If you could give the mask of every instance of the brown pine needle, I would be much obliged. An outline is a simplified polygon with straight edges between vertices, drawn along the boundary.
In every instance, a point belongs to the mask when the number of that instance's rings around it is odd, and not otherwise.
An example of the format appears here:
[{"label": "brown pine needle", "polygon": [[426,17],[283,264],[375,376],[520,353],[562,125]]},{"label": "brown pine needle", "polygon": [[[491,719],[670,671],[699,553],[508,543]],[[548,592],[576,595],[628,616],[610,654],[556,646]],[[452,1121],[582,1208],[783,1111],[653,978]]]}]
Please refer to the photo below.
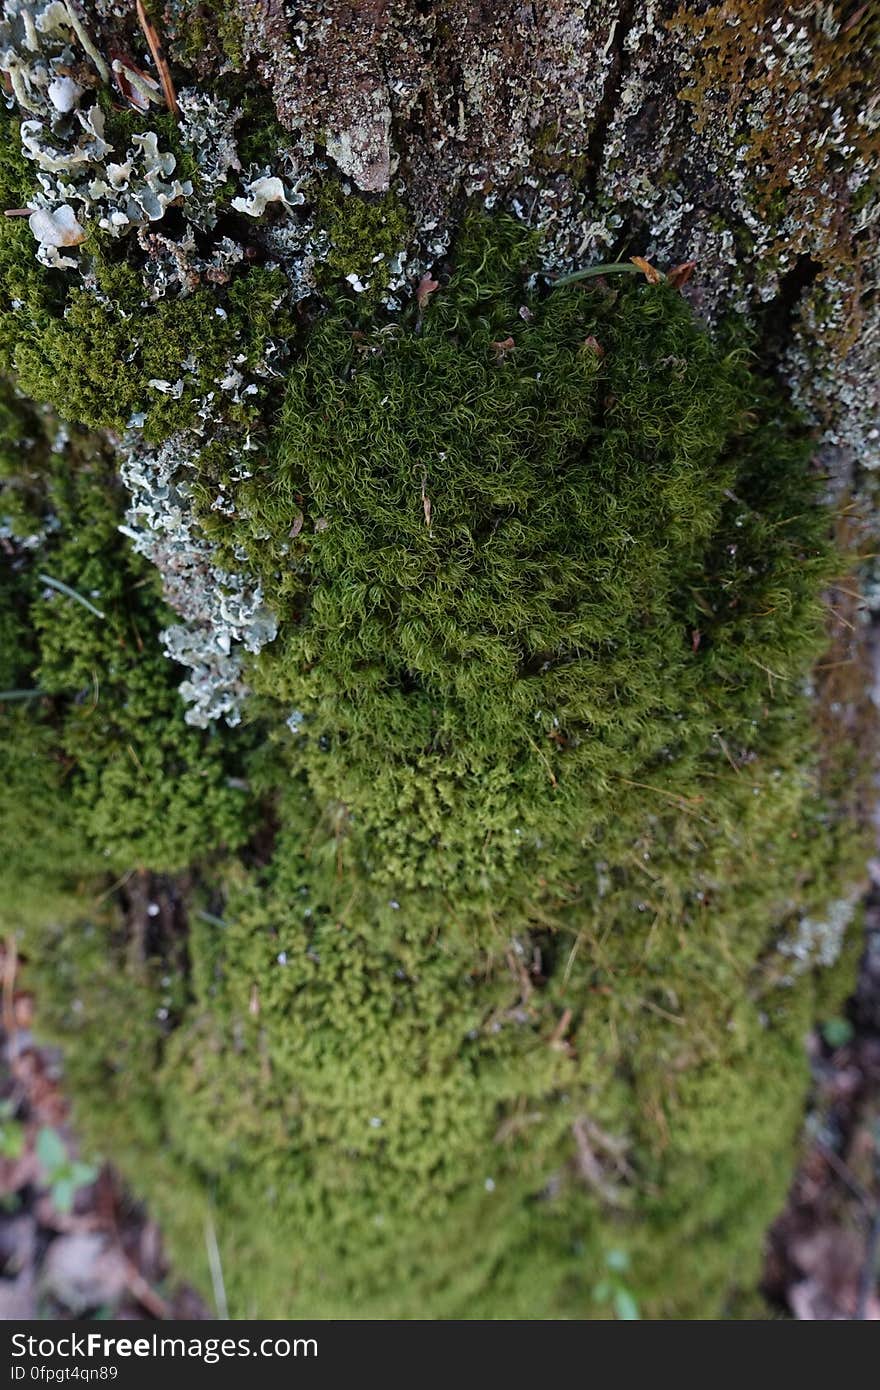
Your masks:
[{"label": "brown pine needle", "polygon": [[153,23],[146,14],[141,0],[136,0],[137,17],[145,37],[158,72],[167,106],[176,119],[180,119],[180,110],[167,62],[165,58],[160,37]]},{"label": "brown pine needle", "polygon": [[725,741],[717,731],[714,736],[720,745],[727,759],[734,770],[739,775],[741,775],[742,770],[733,757]]},{"label": "brown pine needle", "polygon": [[829,611],[834,615],[835,619],[852,632],[856,631],[855,625],[842,615],[834,606],[829,604]]},{"label": "brown pine needle", "polygon": [[153,1316],[157,1321],[168,1320],[171,1315],[170,1307],[142,1276],[132,1261],[126,1257],[125,1259],[128,1289],[137,1302]]},{"label": "brown pine needle", "polygon": [[564,1050],[566,1045],[564,1040],[572,1019],[572,1010],[566,1007],[548,1041],[549,1046],[558,1050]]}]

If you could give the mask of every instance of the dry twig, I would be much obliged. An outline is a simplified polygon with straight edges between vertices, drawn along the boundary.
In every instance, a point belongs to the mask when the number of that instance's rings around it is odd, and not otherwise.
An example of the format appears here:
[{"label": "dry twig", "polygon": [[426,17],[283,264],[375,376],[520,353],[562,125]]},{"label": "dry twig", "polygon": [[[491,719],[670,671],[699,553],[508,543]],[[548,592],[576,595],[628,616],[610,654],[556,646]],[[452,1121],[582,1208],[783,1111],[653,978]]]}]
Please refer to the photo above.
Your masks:
[{"label": "dry twig", "polygon": [[160,37],[154,25],[145,12],[142,0],[136,0],[137,17],[144,34],[159,75],[167,106],[176,119],[180,119],[180,110],[170,72],[164,53]]}]

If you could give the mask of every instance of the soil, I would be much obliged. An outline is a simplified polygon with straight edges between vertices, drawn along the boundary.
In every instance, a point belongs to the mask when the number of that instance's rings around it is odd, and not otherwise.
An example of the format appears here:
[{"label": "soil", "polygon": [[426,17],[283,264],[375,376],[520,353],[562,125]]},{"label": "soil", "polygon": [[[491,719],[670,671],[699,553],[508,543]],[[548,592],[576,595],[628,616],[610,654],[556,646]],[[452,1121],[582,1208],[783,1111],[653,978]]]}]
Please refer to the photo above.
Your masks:
[{"label": "soil", "polygon": [[[74,1168],[80,1159],[65,1094],[62,1061],[57,1049],[39,1045],[33,1037],[34,998],[18,985],[19,964],[13,942],[0,946],[3,1025],[0,1046],[0,1320],[105,1318],[131,1320],[204,1319],[214,1316],[193,1290],[175,1278],[164,1255],[160,1231],[111,1166]],[[64,1175],[87,1179],[76,1185],[69,1211],[64,1188]],[[55,1166],[47,1171],[46,1155]]]},{"label": "soil", "polygon": [[763,1291],[773,1307],[802,1320],[880,1319],[880,861],[871,865],[873,888],[866,907],[866,942],[857,987],[844,1016],[810,1038],[813,1090],[805,1128],[802,1156],[785,1209],[769,1232]]}]

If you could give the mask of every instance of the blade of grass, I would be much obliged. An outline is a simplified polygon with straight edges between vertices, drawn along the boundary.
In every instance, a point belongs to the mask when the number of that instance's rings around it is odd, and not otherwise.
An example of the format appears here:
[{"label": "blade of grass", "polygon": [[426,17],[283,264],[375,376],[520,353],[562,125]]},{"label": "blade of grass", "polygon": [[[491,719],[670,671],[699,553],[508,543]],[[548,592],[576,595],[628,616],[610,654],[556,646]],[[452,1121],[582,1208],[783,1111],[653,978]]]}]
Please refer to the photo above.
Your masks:
[{"label": "blade of grass", "polygon": [[195,915],[212,925],[220,927],[225,929],[227,925],[225,921],[219,917],[204,910],[199,910]]},{"label": "blade of grass", "polygon": [[41,572],[38,576],[41,581],[50,587],[79,603],[100,619],[105,619],[106,614],[65,583]]},{"label": "blade of grass", "polygon": [[627,262],[619,262],[594,266],[561,276],[552,282],[553,287],[569,284],[589,278],[618,273],[639,274],[643,273],[640,267]]},{"label": "blade of grass", "polygon": [[213,1222],[209,1215],[205,1223],[205,1238],[216,1309],[218,1316],[221,1320],[228,1320],[229,1314],[219,1248]]}]

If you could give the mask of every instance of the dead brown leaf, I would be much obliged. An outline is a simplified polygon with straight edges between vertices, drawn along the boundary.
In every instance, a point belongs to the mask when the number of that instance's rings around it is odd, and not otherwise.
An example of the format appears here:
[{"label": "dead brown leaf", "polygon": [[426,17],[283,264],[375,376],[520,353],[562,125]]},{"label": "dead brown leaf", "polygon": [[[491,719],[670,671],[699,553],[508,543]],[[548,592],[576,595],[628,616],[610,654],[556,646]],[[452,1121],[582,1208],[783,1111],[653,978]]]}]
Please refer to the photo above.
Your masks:
[{"label": "dead brown leaf", "polygon": [[508,337],[502,340],[492,342],[492,347],[498,360],[502,360],[515,346],[515,341],[512,337]]},{"label": "dead brown leaf", "polygon": [[644,258],[638,256],[634,256],[629,259],[645,276],[646,280],[651,284],[659,284],[663,278],[662,272],[660,272]]},{"label": "dead brown leaf", "polygon": [[[111,69],[116,87],[123,99],[134,109],[144,114],[150,109],[150,101],[143,88],[154,88],[158,96],[158,86],[153,79],[131,60],[120,53],[116,52],[111,55],[113,59]],[[131,80],[132,75],[141,81],[138,83]]]},{"label": "dead brown leaf", "polygon": [[667,282],[674,288],[680,289],[691,277],[696,267],[697,262],[692,260],[681,263],[668,272],[666,276]]},{"label": "dead brown leaf", "polygon": [[440,283],[426,275],[421,280],[417,288],[416,296],[418,306],[420,313],[424,310],[431,296],[436,292]]}]

